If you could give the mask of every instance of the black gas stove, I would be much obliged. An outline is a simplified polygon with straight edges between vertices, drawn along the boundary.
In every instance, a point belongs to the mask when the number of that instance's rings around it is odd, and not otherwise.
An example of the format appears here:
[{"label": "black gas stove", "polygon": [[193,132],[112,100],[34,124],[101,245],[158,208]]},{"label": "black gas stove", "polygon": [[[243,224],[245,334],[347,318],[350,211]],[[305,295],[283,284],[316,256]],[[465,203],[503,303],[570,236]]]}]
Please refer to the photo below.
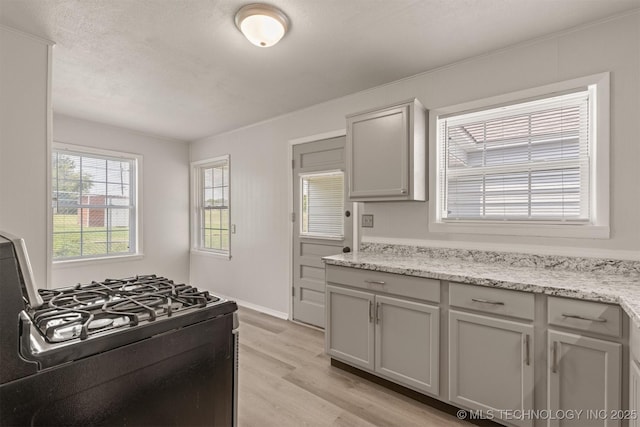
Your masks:
[{"label": "black gas stove", "polygon": [[236,423],[237,393],[237,304],[191,286],[153,275],[143,275],[121,279],[109,279],[57,289],[38,289],[34,284],[26,250],[23,240],[0,232],[0,396],[0,425],[232,425]]}]

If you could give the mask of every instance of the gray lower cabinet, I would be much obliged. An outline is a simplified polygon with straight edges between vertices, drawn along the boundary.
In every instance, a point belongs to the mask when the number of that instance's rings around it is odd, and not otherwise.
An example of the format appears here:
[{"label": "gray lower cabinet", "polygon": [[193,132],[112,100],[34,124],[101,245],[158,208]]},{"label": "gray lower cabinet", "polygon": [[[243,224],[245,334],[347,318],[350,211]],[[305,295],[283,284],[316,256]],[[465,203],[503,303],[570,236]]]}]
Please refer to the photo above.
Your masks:
[{"label": "gray lower cabinet", "polygon": [[629,348],[629,420],[629,427],[640,427],[640,343],[640,328],[634,325],[630,327]]},{"label": "gray lower cabinet", "polygon": [[335,286],[327,285],[328,314],[327,331],[327,353],[334,358],[367,370],[414,389],[438,395],[439,361],[439,308],[432,305]]},{"label": "gray lower cabinet", "polygon": [[396,381],[420,390],[434,394],[438,394],[439,362],[439,308],[421,303],[383,296],[376,296],[375,359],[375,371]]},{"label": "gray lower cabinet", "polygon": [[326,322],[326,350],[329,355],[354,366],[374,371],[374,325],[373,321],[374,309],[374,295],[370,293],[339,287],[327,285],[326,290],[327,313]]},{"label": "gray lower cabinet", "polygon": [[640,367],[637,361],[632,357],[630,361],[629,400],[629,427],[640,427],[640,421],[638,411],[640,411]]},{"label": "gray lower cabinet", "polygon": [[509,421],[500,421],[519,425],[532,425],[531,419],[518,420],[518,415],[534,408],[534,370],[533,325],[493,317],[450,310],[449,315],[449,401],[471,410],[480,410],[495,417],[497,422],[501,417]]},{"label": "gray lower cabinet", "polygon": [[554,330],[548,330],[549,357],[548,362],[548,407],[552,414],[569,410],[573,412],[582,410],[580,417],[557,417],[549,420],[549,426],[617,426],[621,423],[612,415],[612,411],[618,411],[621,407],[621,358],[622,344]]}]

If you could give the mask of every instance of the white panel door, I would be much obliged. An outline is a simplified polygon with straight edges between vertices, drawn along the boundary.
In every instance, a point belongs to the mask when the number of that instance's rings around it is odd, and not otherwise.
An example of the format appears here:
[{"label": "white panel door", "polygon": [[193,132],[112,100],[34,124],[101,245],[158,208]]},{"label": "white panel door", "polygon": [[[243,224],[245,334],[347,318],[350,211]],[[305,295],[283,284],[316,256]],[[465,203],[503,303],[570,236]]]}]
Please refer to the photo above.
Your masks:
[{"label": "white panel door", "polygon": [[[292,316],[294,320],[320,327],[325,327],[325,278],[322,257],[342,253],[344,248],[352,248],[352,209],[345,196],[347,179],[345,171],[345,136],[296,145],[293,148],[293,192],[294,210],[293,231],[293,290],[293,311]],[[326,201],[337,197],[342,200],[342,208],[336,210],[335,204],[326,205]],[[342,179],[342,187],[337,195],[334,185],[336,179]],[[317,199],[320,203],[313,203]]]},{"label": "white panel door", "polygon": [[549,408],[553,414],[563,410],[584,411],[580,417],[550,420],[549,426],[617,426],[621,423],[609,416],[611,410],[621,410],[621,344],[587,337],[579,335],[549,330],[548,337],[549,358],[548,363],[548,392]]},{"label": "white panel door", "polygon": [[411,387],[437,395],[439,388],[439,307],[393,298],[381,296],[376,296],[375,326],[375,371]]},{"label": "white panel door", "polygon": [[[476,410],[493,411],[494,417],[499,418],[501,414],[511,418],[516,411],[533,410],[534,396],[533,326],[528,324],[451,310],[449,316],[449,397],[451,401],[464,407]],[[512,419],[508,422],[520,425],[531,425],[531,420],[516,421]]]}]

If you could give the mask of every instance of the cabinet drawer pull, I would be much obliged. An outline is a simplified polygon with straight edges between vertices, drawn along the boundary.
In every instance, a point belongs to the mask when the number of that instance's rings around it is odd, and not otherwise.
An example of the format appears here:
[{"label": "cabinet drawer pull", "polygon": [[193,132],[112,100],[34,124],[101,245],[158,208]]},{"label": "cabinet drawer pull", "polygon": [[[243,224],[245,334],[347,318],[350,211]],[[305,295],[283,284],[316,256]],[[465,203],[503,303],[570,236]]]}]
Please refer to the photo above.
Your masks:
[{"label": "cabinet drawer pull", "polygon": [[371,301],[369,301],[369,320],[371,324],[373,321],[373,302]]},{"label": "cabinet drawer pull", "polygon": [[557,373],[558,368],[557,365],[557,341],[554,341],[552,347],[552,373]]},{"label": "cabinet drawer pull", "polygon": [[471,298],[472,301],[476,302],[489,304],[496,305],[504,305],[504,302],[499,301],[495,301],[483,299]]},{"label": "cabinet drawer pull", "polygon": [[602,323],[606,323],[608,319],[600,318],[595,318],[578,315],[568,314],[563,313],[562,316],[566,318],[571,318],[589,321]]},{"label": "cabinet drawer pull", "polygon": [[382,304],[378,303],[376,305],[376,323],[378,324],[380,321],[380,315],[381,317],[380,311],[381,305]]},{"label": "cabinet drawer pull", "polygon": [[366,283],[372,284],[385,285],[385,283],[384,281],[372,280],[364,280],[365,284]]},{"label": "cabinet drawer pull", "polygon": [[528,367],[530,364],[530,338],[529,334],[526,334],[525,337],[525,347],[526,357],[525,362]]}]

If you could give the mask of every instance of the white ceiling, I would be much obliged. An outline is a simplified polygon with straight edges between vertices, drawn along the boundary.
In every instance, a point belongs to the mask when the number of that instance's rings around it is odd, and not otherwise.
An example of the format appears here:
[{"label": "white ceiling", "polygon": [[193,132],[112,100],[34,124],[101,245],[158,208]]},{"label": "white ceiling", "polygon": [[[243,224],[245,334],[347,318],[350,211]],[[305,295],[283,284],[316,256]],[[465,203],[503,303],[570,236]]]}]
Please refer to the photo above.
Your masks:
[{"label": "white ceiling", "polygon": [[250,0],[0,0],[0,23],[55,41],[53,68],[53,105],[56,112],[154,134],[188,141],[239,127],[517,43],[640,7],[640,0],[269,0],[288,15],[292,23],[290,31],[277,46],[265,49],[252,46],[234,26],[234,13]]}]

